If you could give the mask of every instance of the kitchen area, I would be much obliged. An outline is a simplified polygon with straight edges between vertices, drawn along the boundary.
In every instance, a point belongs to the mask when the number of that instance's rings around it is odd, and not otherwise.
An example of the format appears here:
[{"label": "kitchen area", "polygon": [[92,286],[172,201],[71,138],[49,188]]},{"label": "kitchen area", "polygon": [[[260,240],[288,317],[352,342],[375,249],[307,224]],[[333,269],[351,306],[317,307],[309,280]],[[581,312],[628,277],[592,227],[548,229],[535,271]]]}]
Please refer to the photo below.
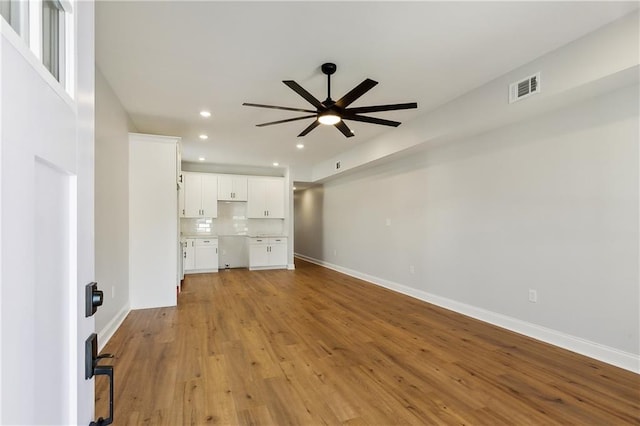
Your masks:
[{"label": "kitchen area", "polygon": [[252,270],[275,269],[294,269],[292,240],[293,230],[292,182],[288,169],[280,167],[226,166],[209,163],[181,162],[181,137],[129,133],[128,182],[128,267],[130,307],[136,309],[175,306],[185,274],[215,273],[224,269],[245,268]]},{"label": "kitchen area", "polygon": [[287,187],[285,177],[244,175],[182,171],[179,178],[178,191],[178,205],[180,225],[179,263],[180,279],[184,279],[185,274],[217,272],[222,269],[247,268],[251,270],[268,269],[283,269],[288,267],[288,240],[285,225],[286,214],[285,201]]}]

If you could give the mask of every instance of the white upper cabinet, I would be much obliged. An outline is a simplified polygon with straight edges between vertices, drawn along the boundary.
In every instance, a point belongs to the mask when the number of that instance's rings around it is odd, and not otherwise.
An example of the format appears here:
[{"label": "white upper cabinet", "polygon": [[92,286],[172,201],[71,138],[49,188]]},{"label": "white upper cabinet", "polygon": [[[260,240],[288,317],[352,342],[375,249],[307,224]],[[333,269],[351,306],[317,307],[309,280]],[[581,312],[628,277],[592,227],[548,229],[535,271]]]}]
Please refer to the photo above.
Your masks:
[{"label": "white upper cabinet", "polygon": [[183,179],[181,166],[182,156],[182,148],[181,141],[177,143],[176,148],[176,178],[178,186],[179,186],[183,183]]},{"label": "white upper cabinet", "polygon": [[213,218],[217,217],[217,199],[218,183],[217,176],[211,174],[203,173],[183,172],[184,180],[183,186],[184,192],[184,217],[208,217]]},{"label": "white upper cabinet", "polygon": [[179,186],[178,191],[178,199],[179,217],[185,217],[185,191],[184,184],[183,184]]},{"label": "white upper cabinet", "polygon": [[218,200],[225,201],[247,201],[247,176],[225,175],[218,175]]},{"label": "white upper cabinet", "polygon": [[283,178],[248,178],[247,218],[285,218],[285,191]]}]

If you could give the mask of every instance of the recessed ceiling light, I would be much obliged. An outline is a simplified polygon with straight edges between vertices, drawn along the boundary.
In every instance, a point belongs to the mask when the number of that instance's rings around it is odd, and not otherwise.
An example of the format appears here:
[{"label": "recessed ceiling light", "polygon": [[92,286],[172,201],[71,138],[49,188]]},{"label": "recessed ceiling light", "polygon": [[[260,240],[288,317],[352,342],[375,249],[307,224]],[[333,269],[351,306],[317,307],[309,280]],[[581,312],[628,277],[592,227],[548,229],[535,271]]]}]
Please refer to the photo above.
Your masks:
[{"label": "recessed ceiling light", "polygon": [[273,165],[274,166],[279,166],[279,163],[278,162],[274,162]]},{"label": "recessed ceiling light", "polygon": [[293,188],[294,191],[297,189],[294,185]]},{"label": "recessed ceiling light", "polygon": [[203,110],[201,112],[200,110],[200,115],[205,118],[209,118],[211,115],[211,113],[209,111]]},{"label": "recessed ceiling light", "polygon": [[197,159],[200,161],[205,161],[205,157],[201,156]]},{"label": "recessed ceiling light", "polygon": [[300,149],[304,148],[304,144],[300,143],[295,146],[299,149]]},{"label": "recessed ceiling light", "polygon": [[204,140],[208,139],[208,135],[204,134],[200,134],[199,137],[202,140]]}]

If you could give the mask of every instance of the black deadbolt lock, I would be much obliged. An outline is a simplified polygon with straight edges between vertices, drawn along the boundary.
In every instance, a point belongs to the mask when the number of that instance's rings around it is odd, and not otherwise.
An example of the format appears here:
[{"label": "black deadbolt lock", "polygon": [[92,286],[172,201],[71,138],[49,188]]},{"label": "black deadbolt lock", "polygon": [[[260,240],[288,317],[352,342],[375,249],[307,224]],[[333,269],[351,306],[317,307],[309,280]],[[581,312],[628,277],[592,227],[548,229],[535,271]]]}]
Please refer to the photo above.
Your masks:
[{"label": "black deadbolt lock", "polygon": [[86,285],[85,292],[85,298],[86,302],[85,307],[85,316],[88,317],[92,316],[97,310],[97,308],[103,304],[103,297],[104,299],[103,291],[97,289],[97,285],[96,281]]}]

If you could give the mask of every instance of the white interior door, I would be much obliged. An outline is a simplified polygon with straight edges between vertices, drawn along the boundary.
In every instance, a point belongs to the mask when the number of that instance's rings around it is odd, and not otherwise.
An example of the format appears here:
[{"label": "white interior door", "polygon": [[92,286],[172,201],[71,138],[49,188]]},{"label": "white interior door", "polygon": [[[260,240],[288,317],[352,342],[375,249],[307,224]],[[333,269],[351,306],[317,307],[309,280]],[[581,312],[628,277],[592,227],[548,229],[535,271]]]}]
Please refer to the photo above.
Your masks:
[{"label": "white interior door", "polygon": [[94,320],[84,316],[84,286],[94,278],[93,206],[93,137],[94,95],[93,2],[74,2],[73,20],[76,29],[75,84],[76,100],[72,99],[38,62],[24,42],[3,26],[0,44],[0,208],[1,212],[0,251],[0,424],[87,424],[94,419],[93,380],[84,380],[84,341],[94,330]]}]

